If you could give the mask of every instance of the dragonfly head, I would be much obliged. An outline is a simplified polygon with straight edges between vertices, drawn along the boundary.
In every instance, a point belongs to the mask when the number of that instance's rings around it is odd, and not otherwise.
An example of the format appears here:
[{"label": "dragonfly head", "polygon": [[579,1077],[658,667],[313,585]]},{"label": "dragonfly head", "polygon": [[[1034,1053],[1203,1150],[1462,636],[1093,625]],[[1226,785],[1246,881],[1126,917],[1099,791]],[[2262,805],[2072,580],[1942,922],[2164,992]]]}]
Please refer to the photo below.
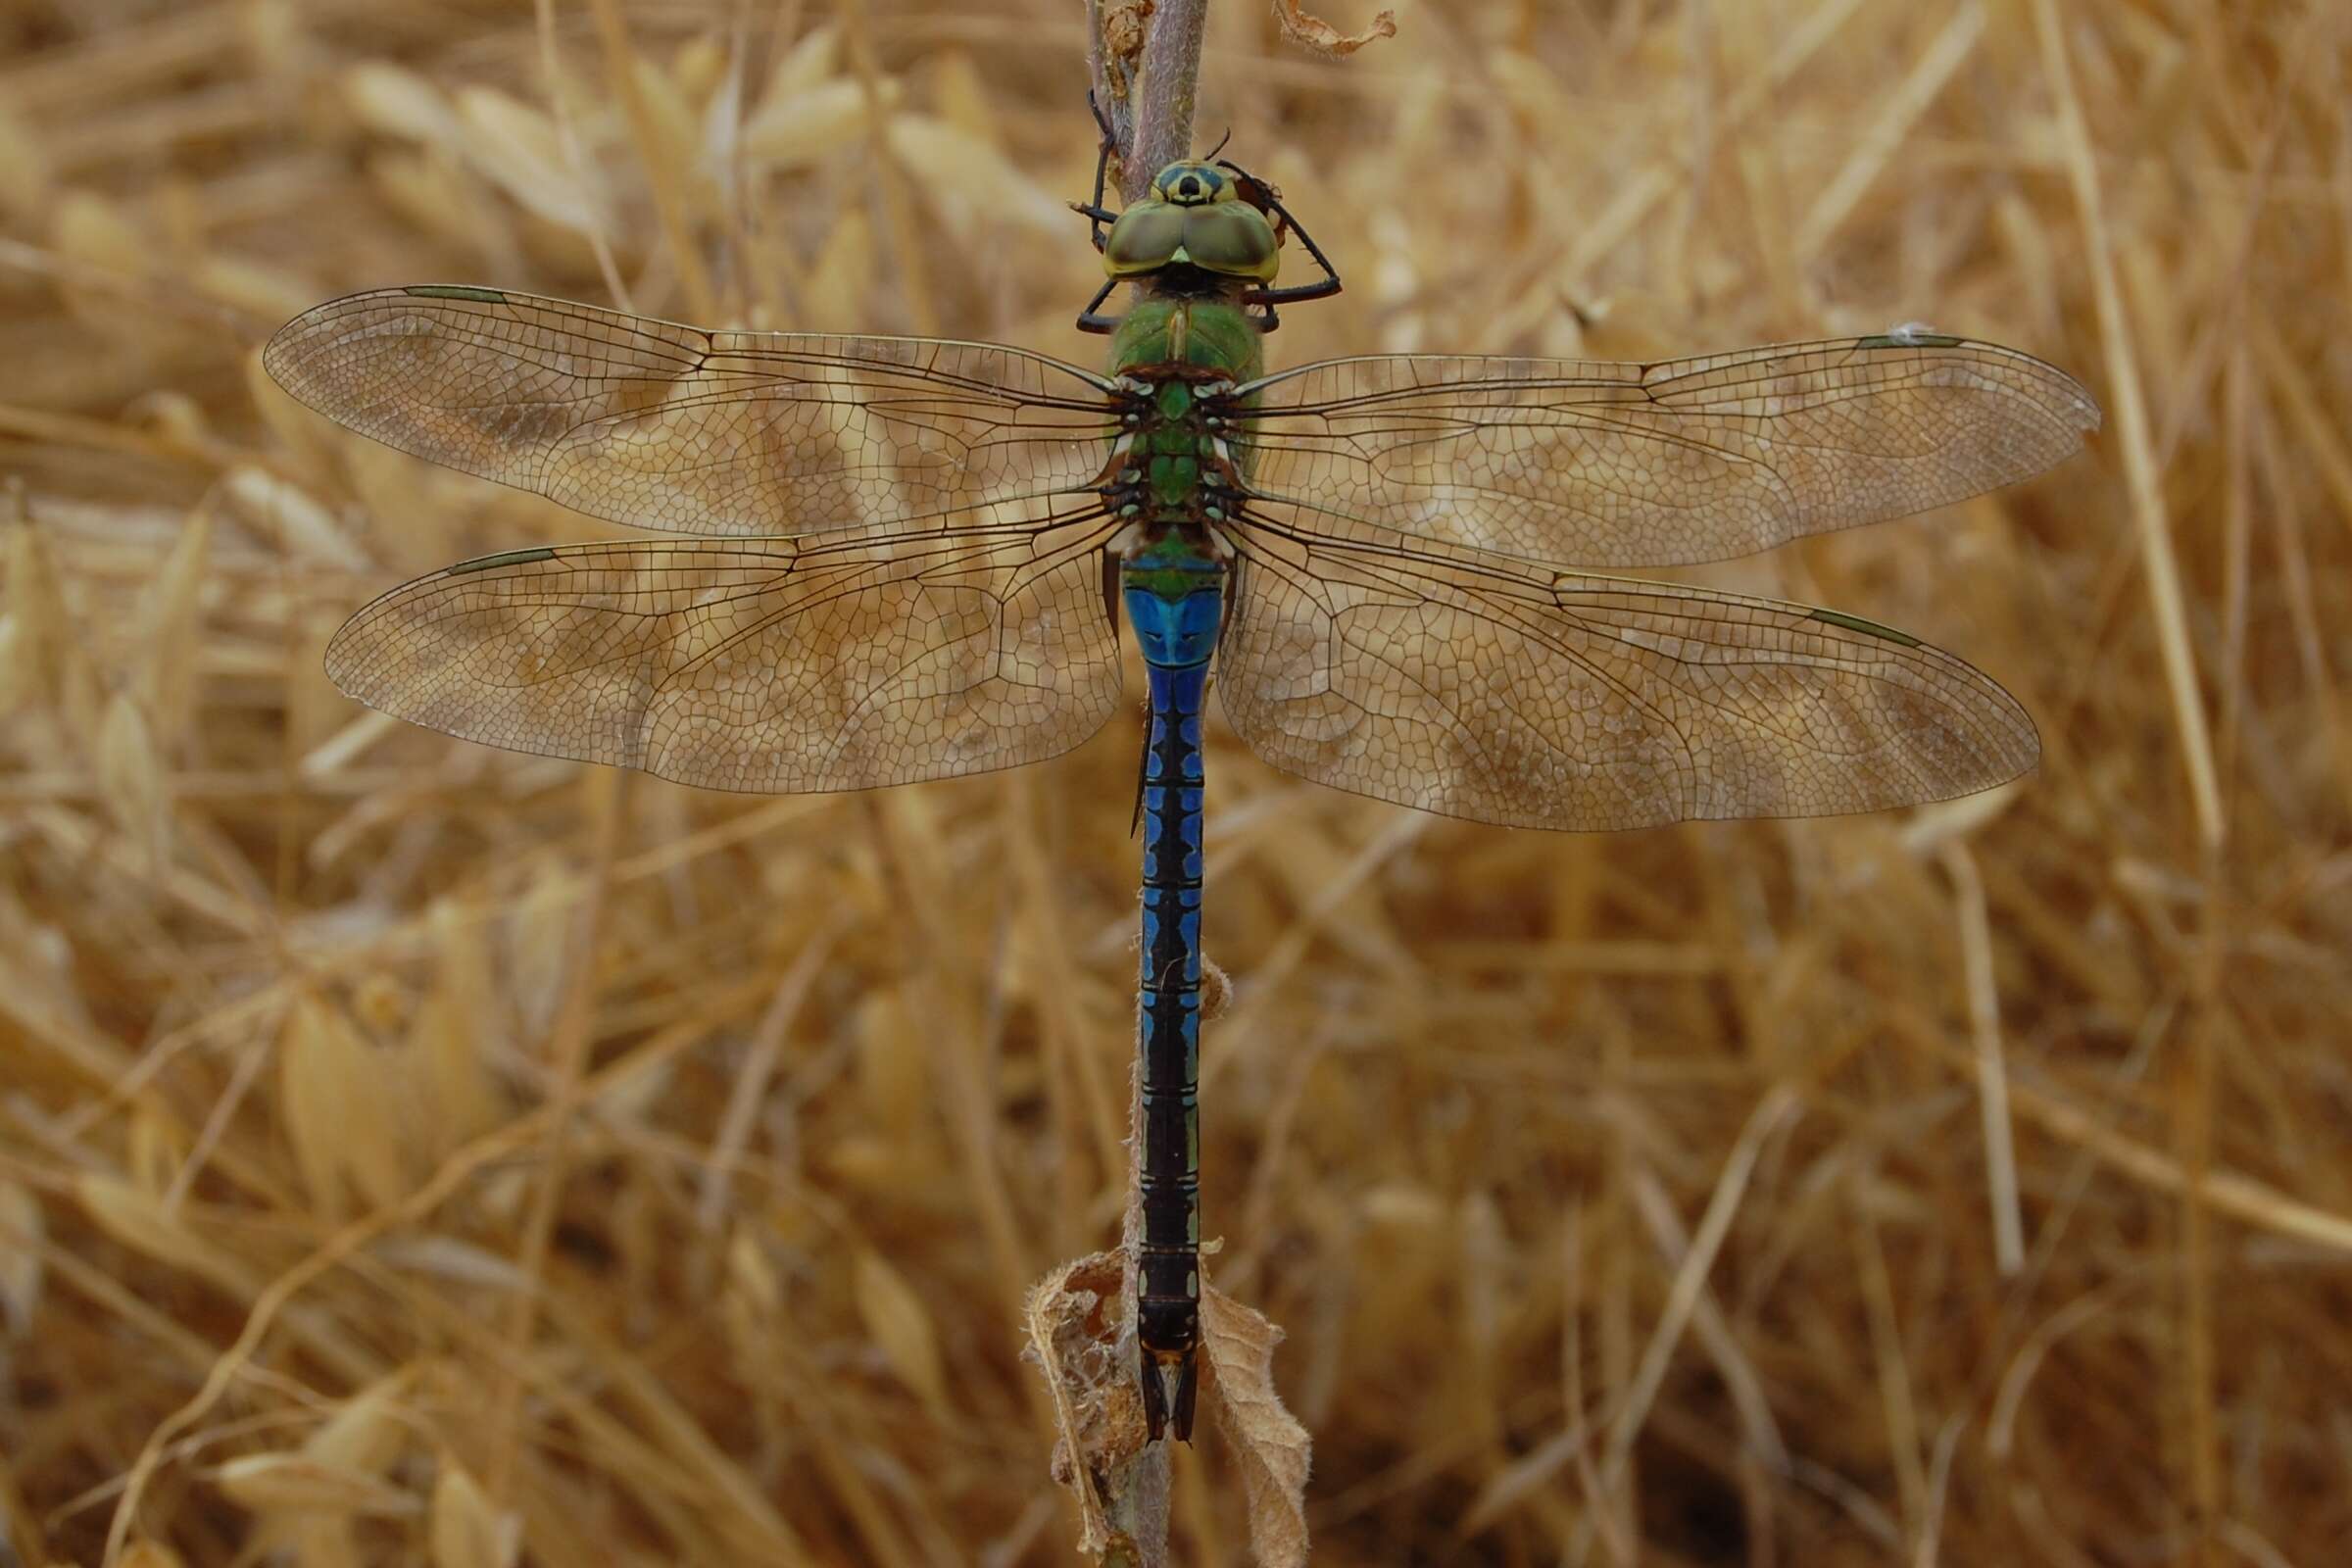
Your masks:
[{"label": "dragonfly head", "polygon": [[1279,236],[1266,212],[1250,200],[1247,186],[1230,172],[1211,163],[1187,161],[1169,165],[1153,179],[1151,194],[1120,213],[1103,247],[1105,267],[1112,278],[1139,278],[1178,265],[1215,275],[1262,285],[1274,279],[1278,267]]}]

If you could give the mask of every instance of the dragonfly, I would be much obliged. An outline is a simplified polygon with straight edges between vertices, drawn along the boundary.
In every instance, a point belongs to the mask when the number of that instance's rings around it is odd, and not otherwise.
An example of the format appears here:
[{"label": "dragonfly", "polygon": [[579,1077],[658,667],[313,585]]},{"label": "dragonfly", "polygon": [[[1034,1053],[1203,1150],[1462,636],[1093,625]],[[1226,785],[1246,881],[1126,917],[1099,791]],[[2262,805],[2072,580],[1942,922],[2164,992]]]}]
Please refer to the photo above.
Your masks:
[{"label": "dragonfly", "polygon": [[[1510,827],[1580,830],[1877,810],[1981,792],[2034,767],[2038,736],[2021,704],[1961,659],[1858,615],[1617,573],[1724,559],[1952,503],[2047,468],[2079,449],[2100,412],[2072,376],[2021,351],[1920,328],[1646,363],[1423,354],[1355,356],[1268,371],[1262,348],[1282,306],[1338,293],[1341,278],[1272,188],[1227,160],[1173,163],[1123,212],[1083,203],[1105,278],[1076,324],[1111,337],[1102,370],[994,342],[695,327],[490,287],[385,287],[314,307],[266,346],[267,371],[298,401],[389,447],[673,539],[509,549],[401,585],[360,610],[329,643],[326,672],[347,695],[417,724],[495,747],[636,768],[691,786],[750,792],[840,792],[979,773],[1052,759],[1096,735],[1122,706],[1121,610],[1141,646],[1148,687],[1140,780],[1140,1233],[1133,1260],[1138,1387],[1151,1439],[1191,1437],[1200,1330],[1199,1072],[1206,696],[1212,682],[1233,732],[1276,769],[1403,807]],[[1278,284],[1283,248],[1296,236],[1322,275]]]}]

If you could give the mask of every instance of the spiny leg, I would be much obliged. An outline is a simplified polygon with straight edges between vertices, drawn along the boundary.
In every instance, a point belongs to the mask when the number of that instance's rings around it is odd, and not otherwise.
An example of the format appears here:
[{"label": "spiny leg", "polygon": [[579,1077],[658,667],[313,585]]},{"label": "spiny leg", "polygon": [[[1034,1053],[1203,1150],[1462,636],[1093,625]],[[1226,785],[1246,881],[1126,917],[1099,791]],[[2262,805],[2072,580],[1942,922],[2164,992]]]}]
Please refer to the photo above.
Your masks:
[{"label": "spiny leg", "polygon": [[[1107,166],[1117,147],[1114,126],[1091,88],[1087,96],[1088,107],[1101,131],[1093,196],[1088,204],[1069,203],[1073,211],[1090,220],[1090,238],[1099,254],[1106,249],[1107,237],[1103,224],[1115,221],[1117,216],[1103,206],[1107,188]],[[1075,324],[1080,331],[1105,336],[1116,330],[1120,318],[1100,314],[1100,310],[1119,280],[1112,278],[1082,308]]]},{"label": "spiny leg", "polygon": [[1120,322],[1120,317],[1099,314],[1101,307],[1122,279],[1113,277],[1105,280],[1103,285],[1082,310],[1076,320],[1076,326],[1081,331],[1105,335],[1115,331]]},{"label": "spiny leg", "polygon": [[1090,236],[1095,249],[1100,253],[1105,249],[1107,237],[1102,225],[1115,221],[1117,216],[1103,206],[1107,188],[1107,168],[1109,160],[1117,150],[1116,135],[1110,121],[1091,88],[1087,96],[1088,107],[1101,131],[1097,169],[1092,199],[1086,204],[1069,203],[1072,210],[1090,220]]},{"label": "spiny leg", "polygon": [[1263,316],[1255,318],[1260,332],[1270,332],[1280,325],[1275,306],[1331,297],[1343,291],[1340,275],[1308,231],[1283,205],[1276,187],[1229,160],[1219,160],[1219,166],[1230,171],[1248,187],[1249,199],[1276,217],[1278,237],[1295,232],[1325,276],[1310,283],[1283,287],[1250,289],[1244,294],[1244,304],[1265,307]]}]

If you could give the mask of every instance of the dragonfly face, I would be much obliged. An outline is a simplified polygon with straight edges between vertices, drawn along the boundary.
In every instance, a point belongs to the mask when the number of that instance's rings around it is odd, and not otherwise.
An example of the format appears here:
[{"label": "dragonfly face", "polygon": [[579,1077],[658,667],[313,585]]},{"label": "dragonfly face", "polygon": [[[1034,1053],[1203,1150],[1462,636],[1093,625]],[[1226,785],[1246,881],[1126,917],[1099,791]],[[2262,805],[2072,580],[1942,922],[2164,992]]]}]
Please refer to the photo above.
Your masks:
[{"label": "dragonfly face", "polygon": [[1172,268],[1193,268],[1214,279],[1261,284],[1272,282],[1279,269],[1279,238],[1273,221],[1247,198],[1248,190],[1232,173],[1210,163],[1184,162],[1167,166],[1154,180],[1151,196],[1125,209],[1112,225],[1103,252],[1106,273],[1115,280],[1142,277]]}]

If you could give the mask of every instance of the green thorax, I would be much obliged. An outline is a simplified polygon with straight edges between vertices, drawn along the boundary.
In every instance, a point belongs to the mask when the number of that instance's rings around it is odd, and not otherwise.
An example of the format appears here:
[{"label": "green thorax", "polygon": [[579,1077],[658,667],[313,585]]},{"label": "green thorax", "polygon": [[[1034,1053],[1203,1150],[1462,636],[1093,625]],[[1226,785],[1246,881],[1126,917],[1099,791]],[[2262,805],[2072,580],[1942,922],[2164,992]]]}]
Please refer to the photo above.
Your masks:
[{"label": "green thorax", "polygon": [[1238,305],[1219,299],[1148,294],[1123,318],[1113,338],[1110,372],[1150,382],[1154,388],[1132,451],[1152,507],[1161,518],[1205,517],[1200,490],[1204,473],[1215,474],[1221,466],[1221,433],[1215,426],[1201,372],[1211,372],[1215,381],[1248,382],[1262,373],[1261,335]]},{"label": "green thorax", "polygon": [[1262,335],[1238,302],[1219,297],[1183,297],[1147,292],[1123,318],[1112,338],[1109,368],[1113,376],[1172,363],[1221,370],[1237,383],[1254,380],[1263,373]]}]

